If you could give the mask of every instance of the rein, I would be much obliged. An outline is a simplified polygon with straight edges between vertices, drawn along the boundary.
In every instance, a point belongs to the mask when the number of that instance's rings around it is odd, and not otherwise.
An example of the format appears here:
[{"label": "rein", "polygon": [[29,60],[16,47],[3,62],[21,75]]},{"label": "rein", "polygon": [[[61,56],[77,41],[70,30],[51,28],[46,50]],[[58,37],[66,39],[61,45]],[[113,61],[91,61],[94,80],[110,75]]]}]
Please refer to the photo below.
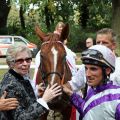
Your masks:
[{"label": "rein", "polygon": [[62,79],[62,75],[60,73],[56,72],[50,72],[45,75],[47,76],[44,76],[44,79],[48,77],[49,75],[54,74],[58,75],[60,78],[61,79]]}]

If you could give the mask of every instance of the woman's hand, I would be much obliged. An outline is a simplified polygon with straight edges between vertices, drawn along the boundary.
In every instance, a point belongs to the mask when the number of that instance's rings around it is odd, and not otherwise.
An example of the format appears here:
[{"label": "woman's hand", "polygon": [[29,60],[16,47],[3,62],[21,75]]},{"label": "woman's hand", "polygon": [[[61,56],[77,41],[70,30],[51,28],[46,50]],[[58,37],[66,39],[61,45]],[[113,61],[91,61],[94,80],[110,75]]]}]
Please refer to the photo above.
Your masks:
[{"label": "woman's hand", "polygon": [[60,85],[59,87],[57,83],[53,85],[50,87],[49,84],[45,91],[42,97],[46,102],[48,102],[55,98],[56,97],[62,94],[62,89]]},{"label": "woman's hand", "polygon": [[18,102],[16,98],[9,98],[5,99],[6,95],[7,97],[7,93],[6,90],[0,99],[0,111],[9,110],[15,109],[18,105]]}]

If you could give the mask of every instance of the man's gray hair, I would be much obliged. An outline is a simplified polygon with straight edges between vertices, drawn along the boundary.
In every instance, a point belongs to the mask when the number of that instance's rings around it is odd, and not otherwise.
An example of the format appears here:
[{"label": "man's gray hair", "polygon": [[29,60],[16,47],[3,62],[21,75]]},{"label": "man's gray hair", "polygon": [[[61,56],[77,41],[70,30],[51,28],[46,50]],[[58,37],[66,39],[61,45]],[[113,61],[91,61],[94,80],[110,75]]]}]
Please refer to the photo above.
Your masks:
[{"label": "man's gray hair", "polygon": [[21,45],[12,45],[7,49],[6,56],[6,61],[10,68],[11,64],[13,64],[15,61],[15,59],[17,55],[17,53],[20,53],[21,51],[21,53],[25,51],[28,53],[29,57],[32,57],[32,54],[30,50],[27,46]]},{"label": "man's gray hair", "polygon": [[108,28],[104,28],[100,30],[96,33],[98,34],[96,35],[101,34],[111,35],[111,40],[112,42],[116,42],[117,40],[117,35],[116,34],[112,29]]}]

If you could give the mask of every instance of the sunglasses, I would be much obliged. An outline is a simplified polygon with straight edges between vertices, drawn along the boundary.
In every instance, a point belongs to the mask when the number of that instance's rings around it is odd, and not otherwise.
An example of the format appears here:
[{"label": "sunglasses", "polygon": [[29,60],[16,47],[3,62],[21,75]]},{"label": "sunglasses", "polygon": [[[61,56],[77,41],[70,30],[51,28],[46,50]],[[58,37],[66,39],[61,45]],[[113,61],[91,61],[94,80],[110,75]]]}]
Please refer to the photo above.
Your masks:
[{"label": "sunglasses", "polygon": [[100,54],[102,53],[96,50],[90,49],[87,50],[82,52],[81,56],[83,57],[87,56],[101,60],[104,59],[102,54]]},{"label": "sunglasses", "polygon": [[15,62],[16,63],[22,64],[24,61],[28,63],[29,63],[33,60],[32,59],[30,56],[29,58],[21,59],[16,59]]}]

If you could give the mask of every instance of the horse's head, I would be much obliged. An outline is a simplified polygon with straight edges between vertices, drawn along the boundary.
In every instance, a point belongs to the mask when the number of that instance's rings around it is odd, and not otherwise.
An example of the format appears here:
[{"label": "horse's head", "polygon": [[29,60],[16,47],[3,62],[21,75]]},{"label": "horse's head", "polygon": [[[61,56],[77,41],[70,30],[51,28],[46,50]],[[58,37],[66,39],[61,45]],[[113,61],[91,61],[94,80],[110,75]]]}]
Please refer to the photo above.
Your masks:
[{"label": "horse's head", "polygon": [[[41,46],[40,57],[40,69],[42,77],[42,80],[47,84],[53,85],[55,83],[62,84],[66,82],[66,78],[68,79],[70,73],[71,73],[66,63],[66,52],[63,43],[64,40],[67,39],[69,32],[69,26],[67,23],[62,30],[61,35],[55,34],[56,33],[51,33],[47,34],[42,31],[38,26],[35,27],[35,31],[38,36],[42,42],[43,42]],[[69,75],[68,73],[69,71]]]},{"label": "horse's head", "polygon": [[65,70],[66,58],[66,54],[63,44],[59,41],[51,41],[53,42],[47,41],[49,42],[44,42],[41,47],[40,57],[41,61],[40,68],[42,76],[42,78],[46,85],[48,82],[48,84],[53,85],[54,83],[63,84],[65,81],[64,82],[65,78],[64,80]]},{"label": "horse's head", "polygon": [[59,83],[57,84],[61,85],[65,83],[69,80],[70,80],[71,76],[71,72],[66,62],[66,52],[63,43],[64,40],[67,39],[69,32],[69,28],[68,24],[66,24],[62,31],[61,35],[60,35],[53,33],[46,34],[43,32],[41,30],[37,25],[35,29],[35,30],[37,34],[42,41],[43,42],[41,46],[40,57],[40,73],[42,77],[41,78],[45,85],[49,85],[47,84],[53,85],[55,83]]}]

